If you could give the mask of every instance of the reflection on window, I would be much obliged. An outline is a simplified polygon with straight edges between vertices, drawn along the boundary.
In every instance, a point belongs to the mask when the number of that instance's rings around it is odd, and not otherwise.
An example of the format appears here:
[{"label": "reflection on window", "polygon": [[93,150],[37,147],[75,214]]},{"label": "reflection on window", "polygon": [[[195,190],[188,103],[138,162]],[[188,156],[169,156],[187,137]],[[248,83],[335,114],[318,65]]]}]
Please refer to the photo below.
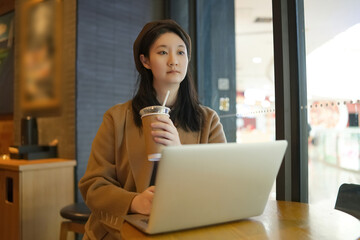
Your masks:
[{"label": "reflection on window", "polygon": [[263,142],[275,140],[275,99],[272,94],[270,97],[266,92],[261,89],[250,89],[245,89],[244,93],[238,92],[237,97],[237,129],[238,127],[237,141],[242,143],[247,142]]},{"label": "reflection on window", "polygon": [[236,54],[236,58],[237,112],[237,142],[243,143],[252,142],[263,142],[275,140],[275,109],[274,86],[273,39],[272,18],[272,2],[268,0],[247,1],[235,0],[235,12]]},{"label": "reflection on window", "polygon": [[307,56],[307,80],[308,106],[301,106],[308,111],[308,120],[310,128],[308,143],[309,165],[309,202],[320,207],[329,208],[334,208],[338,190],[341,184],[346,182],[360,184],[360,131],[359,126],[360,90],[360,19],[358,13],[360,9],[360,2],[356,0],[336,1],[321,0],[317,1],[304,0]]},{"label": "reflection on window", "polygon": [[322,99],[326,98],[335,99],[356,100],[360,98],[360,45],[360,24],[356,24],[345,31],[337,35],[307,55],[307,70],[308,92],[308,97],[313,98]]},{"label": "reflection on window", "polygon": [[359,91],[360,87],[360,47],[360,24],[356,24],[323,44],[308,55],[307,60],[308,100],[310,104],[309,115],[309,121],[311,128],[311,140],[309,148],[311,157],[342,168],[356,171],[360,171],[359,156],[360,139],[359,120],[358,112],[360,95]]}]

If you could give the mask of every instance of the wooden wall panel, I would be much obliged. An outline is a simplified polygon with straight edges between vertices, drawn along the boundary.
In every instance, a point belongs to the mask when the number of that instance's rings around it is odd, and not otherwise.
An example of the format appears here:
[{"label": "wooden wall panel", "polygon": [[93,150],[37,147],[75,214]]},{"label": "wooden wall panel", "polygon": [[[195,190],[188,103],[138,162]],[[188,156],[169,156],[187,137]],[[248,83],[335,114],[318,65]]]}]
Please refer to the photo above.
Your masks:
[{"label": "wooden wall panel", "polygon": [[[63,9],[63,18],[62,41],[63,43],[59,50],[62,52],[62,74],[61,85],[63,86],[61,90],[62,96],[61,110],[57,115],[46,117],[38,117],[39,140],[39,144],[47,144],[54,139],[58,139],[59,143],[58,148],[59,157],[64,158],[75,159],[75,87],[76,85],[75,76],[76,27],[76,1],[70,0],[61,1]],[[19,146],[21,132],[20,125],[20,121],[23,116],[21,112],[19,101],[20,97],[20,87],[19,70],[21,53],[18,48],[15,48],[15,78],[14,93],[15,97],[14,110],[15,132],[15,144]],[[19,46],[20,41],[18,36],[22,30],[20,23],[21,14],[15,14],[15,46]],[[16,0],[15,5],[16,13],[18,13],[22,6],[29,1],[25,0]]]}]

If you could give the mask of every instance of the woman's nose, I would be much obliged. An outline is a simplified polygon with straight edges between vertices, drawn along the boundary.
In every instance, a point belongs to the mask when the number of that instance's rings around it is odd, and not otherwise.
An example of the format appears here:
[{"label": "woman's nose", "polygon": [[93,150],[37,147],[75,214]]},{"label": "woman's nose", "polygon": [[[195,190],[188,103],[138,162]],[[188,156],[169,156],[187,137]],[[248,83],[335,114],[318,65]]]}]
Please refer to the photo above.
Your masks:
[{"label": "woman's nose", "polygon": [[177,55],[171,54],[169,56],[169,61],[168,62],[169,66],[171,66],[178,65],[178,60],[176,56]]}]

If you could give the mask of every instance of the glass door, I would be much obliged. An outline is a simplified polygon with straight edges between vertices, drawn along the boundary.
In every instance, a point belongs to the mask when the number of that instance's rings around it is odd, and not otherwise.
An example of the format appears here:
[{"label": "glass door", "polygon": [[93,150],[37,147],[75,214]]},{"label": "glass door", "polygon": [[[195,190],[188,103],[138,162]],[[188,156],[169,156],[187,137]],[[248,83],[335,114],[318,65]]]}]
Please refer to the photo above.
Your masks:
[{"label": "glass door", "polygon": [[304,0],[305,18],[305,26],[307,69],[307,97],[308,103],[306,107],[308,111],[309,133],[308,143],[309,195],[309,203],[328,208],[334,208],[339,187],[343,183],[355,183],[360,184],[360,134],[359,121],[360,99],[360,14],[360,1],[356,0],[339,1],[335,0]]},{"label": "glass door", "polygon": [[272,4],[271,0],[235,0],[235,31],[236,53],[236,102],[237,128],[236,141],[241,143],[252,142],[262,142],[275,140],[275,113],[274,80],[273,39],[272,18]]},{"label": "glass door", "polygon": [[[272,0],[235,0],[235,35],[236,59],[236,142],[240,143],[261,142],[271,141],[275,140],[275,102],[274,79],[273,34],[272,9]],[[275,199],[275,183],[270,197]]]}]

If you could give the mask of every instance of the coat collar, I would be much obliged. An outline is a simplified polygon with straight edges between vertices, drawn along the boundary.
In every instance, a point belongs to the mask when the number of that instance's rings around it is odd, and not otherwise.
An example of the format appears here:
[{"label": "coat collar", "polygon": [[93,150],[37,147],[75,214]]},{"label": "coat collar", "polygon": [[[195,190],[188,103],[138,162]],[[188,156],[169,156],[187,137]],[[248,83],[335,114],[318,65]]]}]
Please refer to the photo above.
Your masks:
[{"label": "coat collar", "polygon": [[153,167],[153,162],[147,161],[147,156],[145,150],[145,140],[142,133],[139,128],[135,124],[133,118],[131,104],[127,111],[126,116],[125,132],[126,138],[126,146],[130,168],[134,177],[137,192],[142,193],[149,185]]}]

